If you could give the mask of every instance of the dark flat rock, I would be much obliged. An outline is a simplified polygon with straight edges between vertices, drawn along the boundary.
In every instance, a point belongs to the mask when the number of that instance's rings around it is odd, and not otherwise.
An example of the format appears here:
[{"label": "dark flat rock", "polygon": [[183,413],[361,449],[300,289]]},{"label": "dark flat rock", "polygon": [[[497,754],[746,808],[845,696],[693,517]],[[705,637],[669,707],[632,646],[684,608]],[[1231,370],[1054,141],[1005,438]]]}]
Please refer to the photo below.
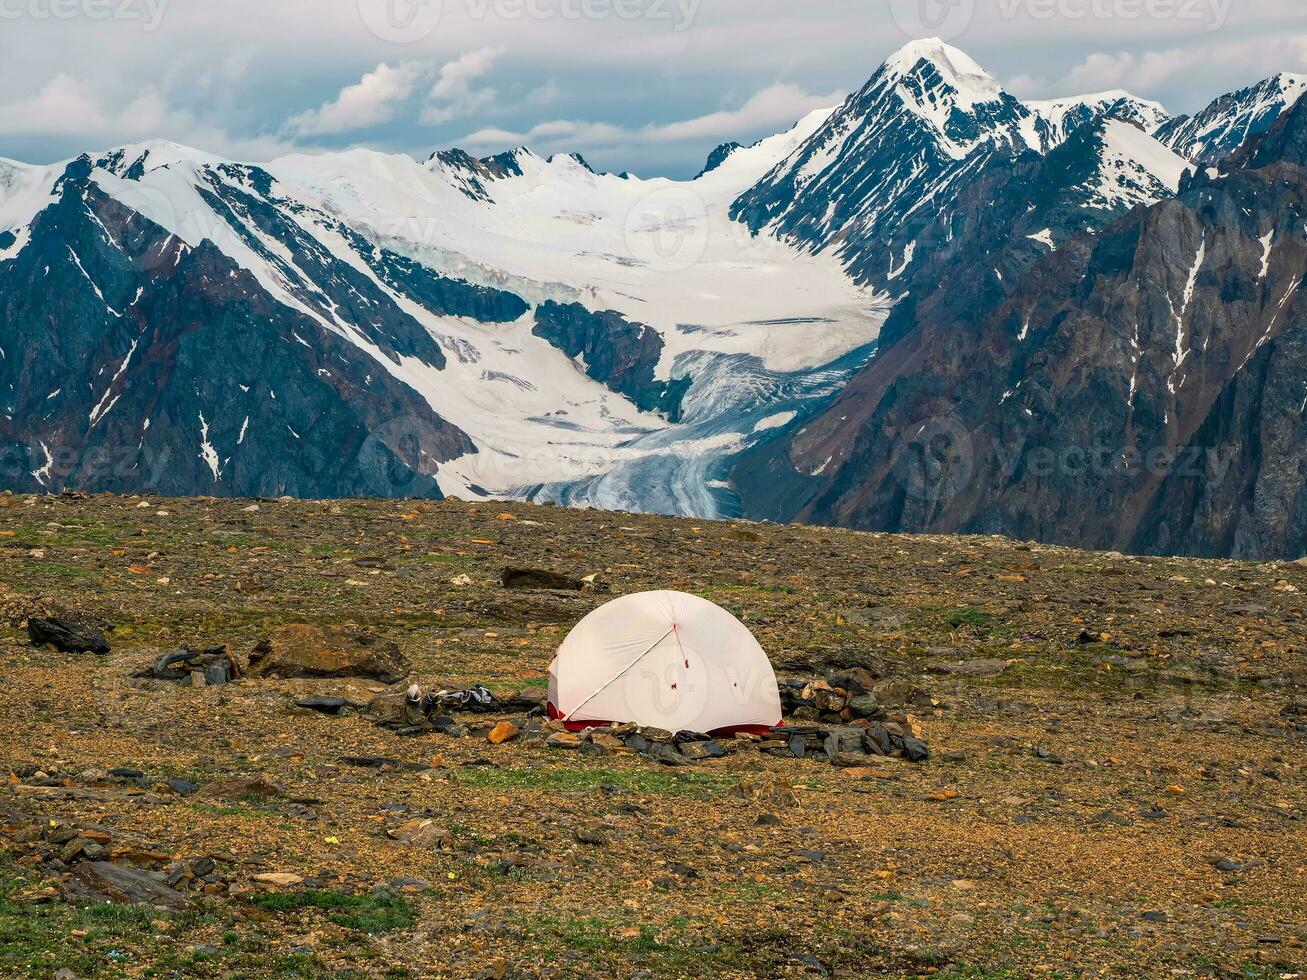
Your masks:
[{"label": "dark flat rock", "polygon": [[31,618],[28,622],[28,633],[32,643],[37,646],[51,645],[62,652],[84,653],[88,652],[100,655],[107,655],[111,648],[103,633],[92,627],[68,620],[53,618]]},{"label": "dark flat rock", "polygon": [[181,910],[189,908],[191,904],[189,899],[146,872],[139,869],[103,861],[79,864],[72,873],[68,886],[70,897],[80,900],[111,902],[117,904],[141,904],[167,910]]}]

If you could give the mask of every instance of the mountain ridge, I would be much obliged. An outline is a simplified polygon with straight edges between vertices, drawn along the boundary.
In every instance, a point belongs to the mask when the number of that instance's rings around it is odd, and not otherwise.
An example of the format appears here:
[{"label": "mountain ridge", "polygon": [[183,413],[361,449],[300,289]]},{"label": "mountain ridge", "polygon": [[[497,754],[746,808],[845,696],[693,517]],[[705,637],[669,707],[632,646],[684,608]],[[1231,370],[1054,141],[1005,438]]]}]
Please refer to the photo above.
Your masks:
[{"label": "mountain ridge", "polygon": [[[1307,102],[1300,102],[1244,153],[1231,173],[1215,178],[1196,170],[1175,198],[1130,212],[1099,233],[1074,236],[1010,293],[990,293],[984,309],[963,320],[949,304],[950,282],[925,304],[828,410],[785,441],[746,452],[735,472],[753,486],[754,516],[788,517],[884,530],[997,532],[1109,550],[1264,558],[1294,556],[1307,550],[1307,503],[1302,492],[1307,431],[1300,403],[1307,392],[1307,347],[1300,270],[1307,257],[1292,224],[1307,207]],[[1057,463],[1070,451],[1078,454],[1075,466]]]},{"label": "mountain ridge", "polygon": [[[985,330],[984,318],[1042,281],[1047,265],[1073,260],[1122,221],[1190,192],[1211,174],[1162,142],[1184,128],[1160,106],[1119,91],[1028,103],[1014,97],[963,51],[929,38],[899,50],[838,108],[813,111],[789,130],[747,146],[723,142],[693,181],[597,173],[576,153],[540,157],[525,147],[481,158],[445,149],[421,161],[363,149],[244,165],[164,140],[144,141],[47,168],[0,162],[0,307],[8,311],[0,358],[0,431],[10,445],[5,478],[15,489],[149,489],[149,473],[167,468],[169,493],[504,497],[697,515],[818,516],[789,477],[760,485],[782,448],[910,349],[922,376],[947,369],[950,333]],[[1206,118],[1204,152],[1250,121],[1243,111]],[[821,476],[837,459],[803,452],[803,472]],[[104,474],[96,462],[109,447],[122,459],[121,473]],[[868,519],[848,508],[828,512],[847,524]],[[56,290],[36,288],[43,269],[60,283]],[[1253,114],[1259,127],[1273,104],[1260,99]],[[1015,327],[1026,338],[1040,333],[1034,322]],[[994,399],[1025,380],[1014,374]]]}]

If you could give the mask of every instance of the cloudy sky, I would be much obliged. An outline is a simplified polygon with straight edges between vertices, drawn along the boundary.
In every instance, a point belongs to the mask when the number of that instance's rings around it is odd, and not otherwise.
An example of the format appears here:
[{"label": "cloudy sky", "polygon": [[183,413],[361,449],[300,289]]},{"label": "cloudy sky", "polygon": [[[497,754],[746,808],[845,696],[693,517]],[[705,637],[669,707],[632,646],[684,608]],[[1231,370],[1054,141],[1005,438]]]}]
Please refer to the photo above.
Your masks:
[{"label": "cloudy sky", "polygon": [[1041,98],[1122,87],[1160,101],[1174,112],[1194,111],[1219,94],[1281,70],[1307,72],[1307,4],[1302,0],[0,0],[0,156],[42,163],[145,138],[167,138],[252,162],[299,150],[314,152],[359,145],[422,156],[454,144],[481,155],[524,143],[543,153],[578,150],[598,168],[680,176],[695,173],[712,147],[730,138],[745,143],[780,130],[814,107],[833,105],[864,82],[882,60],[911,36],[942,35],[967,51],[1018,96]]}]

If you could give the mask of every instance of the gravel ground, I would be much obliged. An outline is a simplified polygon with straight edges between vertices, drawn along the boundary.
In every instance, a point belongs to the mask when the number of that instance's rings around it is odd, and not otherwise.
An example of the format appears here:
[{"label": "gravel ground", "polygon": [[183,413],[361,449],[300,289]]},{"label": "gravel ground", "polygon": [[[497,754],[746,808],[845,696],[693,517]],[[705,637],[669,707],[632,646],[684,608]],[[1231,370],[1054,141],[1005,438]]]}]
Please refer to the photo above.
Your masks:
[{"label": "gravel ground", "polygon": [[[815,528],[702,522],[508,504],[236,501],[1,496],[0,513],[0,749],[0,975],[524,977],[835,976],[1287,977],[1307,969],[1307,852],[1303,747],[1307,724],[1307,566],[1121,557],[987,538],[889,536]],[[267,632],[287,623],[352,624],[398,643],[425,689],[484,682],[497,692],[541,692],[553,650],[571,625],[608,597],[657,587],[695,591],[746,621],[783,675],[815,679],[841,667],[871,667],[882,702],[915,715],[933,752],[929,763],[888,762],[869,773],[745,752],[673,770],[641,757],[585,755],[522,739],[495,746],[477,735],[400,737],[355,714],[332,718],[294,707],[309,693],[368,700],[386,689],[376,681],[249,681],[198,689],[130,677],[167,649],[225,644],[242,660]],[[107,840],[113,862],[195,874],[178,885],[185,909],[87,903],[64,868],[49,863],[49,839],[65,826]],[[103,628],[113,648],[107,657],[33,648],[20,622],[43,609]],[[607,593],[509,592],[497,583],[508,564],[597,577]],[[758,802],[739,798],[742,780],[790,789]],[[276,785],[226,796],[215,786],[238,777]],[[407,763],[370,769],[341,760],[362,755]]]}]

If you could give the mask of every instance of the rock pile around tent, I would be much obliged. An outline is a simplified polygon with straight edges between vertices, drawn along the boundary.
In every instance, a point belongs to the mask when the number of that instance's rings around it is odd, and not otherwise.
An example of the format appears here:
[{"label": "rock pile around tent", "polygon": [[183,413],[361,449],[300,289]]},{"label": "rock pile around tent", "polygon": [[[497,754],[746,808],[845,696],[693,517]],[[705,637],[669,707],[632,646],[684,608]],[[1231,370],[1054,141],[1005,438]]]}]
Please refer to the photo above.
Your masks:
[{"label": "rock pile around tent", "polygon": [[[364,712],[375,722],[406,736],[431,733],[483,736],[494,745],[522,738],[544,739],[548,746],[594,754],[639,754],[669,765],[686,765],[743,751],[756,751],[787,758],[818,758],[849,769],[866,765],[871,757],[902,757],[919,763],[930,756],[919,727],[911,715],[887,715],[872,690],[873,679],[865,670],[854,670],[818,681],[778,684],[769,659],[749,630],[726,610],[696,595],[664,591],[626,595],[594,610],[567,635],[551,665],[548,701],[534,707],[519,694],[503,699],[482,687],[424,695],[416,684],[405,694],[377,698]],[[528,716],[466,723],[456,714],[503,714],[524,710]],[[802,724],[783,725],[782,709]]]},{"label": "rock pile around tent", "polygon": [[[669,730],[629,723],[594,727],[570,732],[562,721],[545,719],[545,705],[518,694],[498,696],[479,688],[466,692],[387,694],[375,699],[362,710],[365,717],[399,734],[483,738],[493,744],[524,740],[543,741],[548,747],[591,755],[638,755],[670,766],[687,765],[743,752],[762,753],[776,757],[815,760],[846,768],[873,766],[877,758],[902,758],[912,762],[925,762],[930,754],[917,719],[911,714],[886,711],[869,691],[854,693],[840,684],[860,687],[856,678],[836,673],[827,678],[809,681],[787,680],[780,684],[781,699],[792,721],[763,733],[741,733],[733,737]],[[478,692],[483,697],[464,697]]]}]

